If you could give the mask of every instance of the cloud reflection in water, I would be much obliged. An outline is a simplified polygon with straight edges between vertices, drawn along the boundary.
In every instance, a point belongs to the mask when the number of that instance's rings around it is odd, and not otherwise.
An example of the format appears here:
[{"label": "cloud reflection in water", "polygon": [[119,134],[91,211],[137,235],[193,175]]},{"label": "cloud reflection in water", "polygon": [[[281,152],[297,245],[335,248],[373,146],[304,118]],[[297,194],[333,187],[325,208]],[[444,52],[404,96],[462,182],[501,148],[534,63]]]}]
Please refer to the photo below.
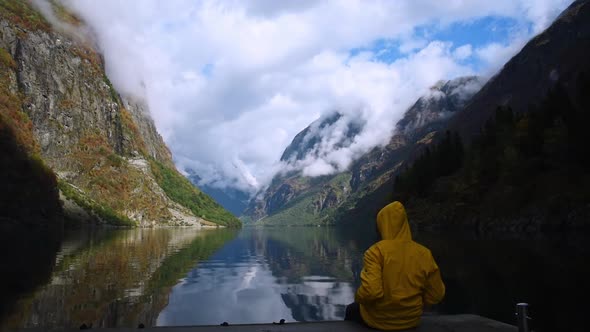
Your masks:
[{"label": "cloud reflection in water", "polygon": [[[268,231],[247,230],[214,255],[210,260],[199,263],[183,280],[172,289],[167,307],[159,314],[157,325],[217,325],[226,321],[231,324],[248,323],[268,323],[284,319],[288,322],[299,321],[338,320],[344,317],[345,306],[353,301],[355,288],[352,283],[353,273],[345,266],[350,257],[339,250],[336,243],[329,243],[330,236],[318,236],[323,232],[309,232],[311,238],[305,237],[297,241],[301,246],[284,243],[280,232]],[[344,273],[335,273],[331,271],[347,271]]]}]

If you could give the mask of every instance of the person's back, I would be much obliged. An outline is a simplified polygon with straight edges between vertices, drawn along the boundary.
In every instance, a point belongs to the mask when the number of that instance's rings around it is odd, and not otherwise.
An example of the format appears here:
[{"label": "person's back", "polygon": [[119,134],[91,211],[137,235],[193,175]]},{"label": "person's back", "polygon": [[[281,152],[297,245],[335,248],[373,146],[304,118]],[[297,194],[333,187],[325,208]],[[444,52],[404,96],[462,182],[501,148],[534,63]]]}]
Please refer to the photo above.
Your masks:
[{"label": "person's back", "polygon": [[429,250],[423,246],[412,241],[411,234],[405,210],[402,204],[397,201],[388,205],[380,211],[377,217],[377,224],[382,240],[372,246],[365,252],[363,269],[361,273],[361,284],[355,296],[355,301],[360,304],[360,313],[364,322],[371,327],[386,330],[398,330],[412,328],[419,324],[424,306],[439,303],[444,296],[445,287],[441,279],[439,270]]}]

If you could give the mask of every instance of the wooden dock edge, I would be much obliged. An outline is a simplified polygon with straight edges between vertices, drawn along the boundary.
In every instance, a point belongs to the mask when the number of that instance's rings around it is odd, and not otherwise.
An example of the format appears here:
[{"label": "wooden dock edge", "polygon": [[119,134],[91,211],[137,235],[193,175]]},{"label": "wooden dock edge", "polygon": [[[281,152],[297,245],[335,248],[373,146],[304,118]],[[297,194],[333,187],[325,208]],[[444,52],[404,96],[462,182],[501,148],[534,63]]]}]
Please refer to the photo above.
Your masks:
[{"label": "wooden dock edge", "polygon": [[[142,329],[134,328],[90,328],[88,332],[100,330],[112,332],[138,332],[142,331],[161,332],[206,332],[210,331],[221,332],[293,332],[297,331],[306,332],[319,332],[330,331],[341,332],[376,331],[353,322],[343,321],[324,321],[322,322],[304,322],[286,323],[281,325],[277,324],[240,324],[224,326],[186,326],[152,327]],[[421,324],[418,328],[407,331],[420,332],[515,332],[519,329],[515,326],[480,316],[469,314],[461,314],[459,315],[433,315],[423,316]],[[81,331],[78,329],[54,329],[32,328],[28,329],[12,330],[23,332],[42,332]]]}]

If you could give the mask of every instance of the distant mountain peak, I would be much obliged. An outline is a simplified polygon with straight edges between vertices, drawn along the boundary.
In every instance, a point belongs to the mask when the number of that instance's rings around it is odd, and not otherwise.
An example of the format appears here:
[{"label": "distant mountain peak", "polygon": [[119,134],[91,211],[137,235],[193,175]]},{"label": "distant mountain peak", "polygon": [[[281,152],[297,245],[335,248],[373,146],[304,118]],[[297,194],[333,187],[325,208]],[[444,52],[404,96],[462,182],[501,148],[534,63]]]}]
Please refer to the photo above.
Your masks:
[{"label": "distant mountain peak", "polygon": [[185,169],[185,171],[188,175],[188,179],[203,192],[211,197],[222,206],[236,216],[240,216],[247,206],[250,199],[250,193],[239,189],[228,186],[223,187],[217,186],[214,184],[203,182],[203,178],[196,173],[193,169],[189,168]]},{"label": "distant mountain peak", "polygon": [[[387,149],[376,149],[363,156],[366,158],[355,164],[366,166],[328,176],[311,179],[296,172],[277,175],[260,199],[252,200],[243,215],[251,222],[257,222],[269,216],[263,223],[301,223],[303,219],[309,218],[304,222],[318,222],[342,204],[353,191],[359,188],[362,183],[366,183],[388,165],[386,160],[391,153],[397,153],[398,149],[405,145],[406,136],[415,136],[416,130],[432,124],[443,124],[446,119],[464,105],[468,100],[484,83],[482,77],[469,76],[438,82],[408,110],[397,126],[407,130],[407,135],[395,135]],[[296,135],[281,157],[281,162],[294,163],[310,156],[316,158],[328,150],[335,150],[348,146],[353,143],[356,136],[363,130],[364,124],[357,117],[335,111],[324,115]]]},{"label": "distant mountain peak", "polygon": [[[303,160],[310,155],[316,157],[320,156],[325,149],[337,149],[349,146],[353,143],[354,139],[363,129],[364,123],[355,118],[344,115],[338,111],[334,111],[319,118],[295,136],[292,142],[285,150],[280,160],[284,162],[293,162]],[[337,131],[342,131],[342,135],[338,135]]]},{"label": "distant mountain peak", "polygon": [[427,95],[420,97],[413,106],[409,108],[402,119],[396,124],[396,132],[407,133],[413,131],[426,125],[435,122],[448,118],[455,112],[463,108],[465,104],[485,83],[484,79],[478,76],[465,76],[446,81],[441,80],[431,87]]}]

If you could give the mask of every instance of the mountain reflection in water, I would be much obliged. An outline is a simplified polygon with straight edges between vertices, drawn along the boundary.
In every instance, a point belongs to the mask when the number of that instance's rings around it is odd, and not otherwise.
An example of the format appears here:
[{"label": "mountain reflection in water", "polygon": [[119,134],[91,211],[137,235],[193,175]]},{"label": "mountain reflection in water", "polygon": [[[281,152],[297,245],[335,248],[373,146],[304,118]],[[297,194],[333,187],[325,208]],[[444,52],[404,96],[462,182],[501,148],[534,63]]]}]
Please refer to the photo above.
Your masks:
[{"label": "mountain reflection in water", "polygon": [[31,294],[23,294],[17,303],[12,304],[13,310],[0,321],[0,330],[5,328],[38,327],[50,328],[61,327],[79,327],[82,323],[91,324],[95,327],[110,327],[121,326],[136,327],[138,323],[153,324],[160,310],[165,306],[170,288],[200,260],[207,258],[235,235],[237,231],[227,230],[200,230],[192,228],[162,228],[158,229],[127,229],[123,230],[89,229],[69,234],[64,241],[57,255],[53,273],[48,283],[40,287]]},{"label": "mountain reflection in water", "polygon": [[[343,228],[315,227],[272,228],[245,228],[241,230],[177,228],[110,230],[103,229],[82,231],[67,236],[55,258],[40,257],[40,262],[31,261],[29,266],[44,268],[53,260],[52,271],[45,271],[36,285],[23,274],[23,283],[29,283],[29,293],[0,298],[0,308],[12,308],[0,314],[0,330],[25,327],[79,327],[83,322],[98,327],[136,327],[140,323],[150,326],[159,325],[195,325],[229,323],[268,323],[282,319],[288,321],[342,320],[346,304],[352,302],[362,266],[362,252],[376,240],[373,227],[347,232]],[[539,235],[533,238],[488,238],[471,234],[450,234],[414,232],[414,239],[431,250],[441,270],[447,289],[445,300],[435,308],[441,314],[473,313],[514,324],[514,305],[518,302],[530,302],[534,331],[586,331],[585,311],[590,285],[586,280],[589,273],[590,244],[586,234],[567,234]],[[9,270],[4,280],[18,280],[19,276]],[[15,255],[9,249],[0,255]]]},{"label": "mountain reflection in water", "polygon": [[360,251],[353,248],[344,248],[333,228],[294,228],[290,229],[268,228],[248,228],[207,261],[200,264],[179,284],[173,288],[168,305],[158,317],[157,325],[200,325],[219,324],[225,321],[232,323],[268,323],[282,319],[293,321],[337,320],[344,317],[345,306],[353,300],[356,287],[353,270],[359,270]]}]

